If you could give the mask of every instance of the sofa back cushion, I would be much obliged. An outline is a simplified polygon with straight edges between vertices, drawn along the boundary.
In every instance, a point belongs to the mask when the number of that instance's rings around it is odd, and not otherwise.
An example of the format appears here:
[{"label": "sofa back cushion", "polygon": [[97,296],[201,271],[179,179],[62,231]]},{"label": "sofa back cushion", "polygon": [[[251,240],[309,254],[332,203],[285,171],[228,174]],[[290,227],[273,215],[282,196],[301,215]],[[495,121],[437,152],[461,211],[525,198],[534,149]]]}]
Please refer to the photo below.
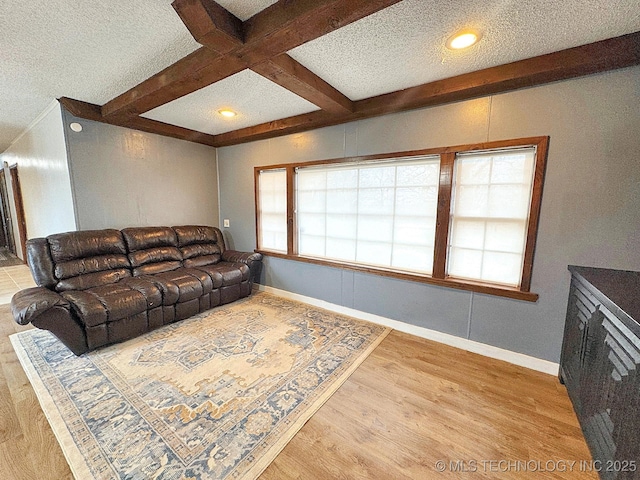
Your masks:
[{"label": "sofa back cushion", "polygon": [[[126,253],[126,248],[121,233],[117,230],[111,229],[72,232],[50,235],[46,239],[50,256],[53,278],[56,283],[52,286],[56,291],[77,290],[84,290],[92,287],[114,283],[123,278],[131,276],[130,265]],[[40,245],[40,254],[44,256],[47,250]],[[35,258],[30,257],[30,261],[36,262]],[[44,263],[49,261],[43,258]],[[33,245],[39,245],[37,241]]]},{"label": "sofa back cushion", "polygon": [[189,268],[215,264],[220,262],[222,254],[225,248],[223,237],[221,231],[215,227],[187,225],[189,226],[177,226],[173,228],[177,235],[178,245],[183,257],[183,262],[184,266]]},{"label": "sofa back cushion", "polygon": [[54,289],[58,281],[54,273],[55,266],[52,259],[48,242],[46,238],[33,238],[27,240],[26,245],[27,262],[30,268],[33,278],[38,286]]},{"label": "sofa back cushion", "polygon": [[182,266],[182,255],[178,247],[176,233],[170,227],[139,227],[135,228],[126,228],[121,231],[129,252],[128,256],[133,275],[136,276],[159,273],[174,270]]}]

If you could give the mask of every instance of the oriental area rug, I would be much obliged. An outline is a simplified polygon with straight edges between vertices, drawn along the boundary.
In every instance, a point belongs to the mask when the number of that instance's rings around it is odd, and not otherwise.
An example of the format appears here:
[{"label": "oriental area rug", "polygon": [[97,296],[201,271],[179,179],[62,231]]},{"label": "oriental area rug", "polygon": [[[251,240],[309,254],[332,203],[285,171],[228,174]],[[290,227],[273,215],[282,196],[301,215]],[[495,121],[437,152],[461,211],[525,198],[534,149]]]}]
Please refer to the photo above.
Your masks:
[{"label": "oriental area rug", "polygon": [[389,329],[265,293],[255,293],[249,297],[164,327],[132,340],[77,357],[47,331],[32,329],[11,336],[11,342],[31,382],[76,479],[148,479],[163,480],[256,479],[305,423],[388,334]]}]

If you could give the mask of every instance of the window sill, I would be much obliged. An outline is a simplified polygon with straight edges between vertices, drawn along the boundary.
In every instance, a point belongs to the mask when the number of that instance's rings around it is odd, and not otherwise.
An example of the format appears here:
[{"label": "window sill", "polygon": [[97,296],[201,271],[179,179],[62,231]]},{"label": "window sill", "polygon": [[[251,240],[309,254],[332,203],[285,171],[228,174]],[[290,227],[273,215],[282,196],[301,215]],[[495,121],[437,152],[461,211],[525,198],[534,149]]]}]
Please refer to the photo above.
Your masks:
[{"label": "window sill", "polygon": [[361,272],[428,284],[485,294],[509,298],[531,302],[536,302],[539,297],[538,293],[524,292],[514,288],[498,286],[484,283],[448,278],[441,279],[426,275],[397,271],[374,267],[300,256],[265,250],[257,249],[255,251],[264,255],[279,258],[313,264],[327,266]]}]

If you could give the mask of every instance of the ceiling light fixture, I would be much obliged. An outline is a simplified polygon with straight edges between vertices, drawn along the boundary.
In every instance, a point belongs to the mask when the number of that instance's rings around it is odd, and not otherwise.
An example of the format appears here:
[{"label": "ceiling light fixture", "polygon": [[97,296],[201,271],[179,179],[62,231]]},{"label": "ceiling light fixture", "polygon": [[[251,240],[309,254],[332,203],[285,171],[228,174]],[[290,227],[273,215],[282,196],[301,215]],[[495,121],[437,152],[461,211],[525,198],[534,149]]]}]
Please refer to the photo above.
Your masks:
[{"label": "ceiling light fixture", "polygon": [[221,109],[223,110],[219,110],[218,113],[223,116],[229,118],[235,117],[237,115],[236,112],[233,111],[228,109]]},{"label": "ceiling light fixture", "polygon": [[481,37],[478,32],[469,30],[465,30],[457,33],[452,36],[447,40],[446,44],[447,48],[456,50],[463,49],[469,47],[473,45],[479,41]]}]

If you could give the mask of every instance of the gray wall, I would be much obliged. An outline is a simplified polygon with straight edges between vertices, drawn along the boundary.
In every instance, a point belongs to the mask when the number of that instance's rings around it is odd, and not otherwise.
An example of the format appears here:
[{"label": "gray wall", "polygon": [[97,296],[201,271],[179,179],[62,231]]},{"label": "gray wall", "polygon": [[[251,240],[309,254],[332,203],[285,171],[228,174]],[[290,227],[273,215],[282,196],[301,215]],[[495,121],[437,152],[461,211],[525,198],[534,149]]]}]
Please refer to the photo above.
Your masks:
[{"label": "gray wall", "polygon": [[253,193],[253,166],[369,154],[543,135],[551,136],[531,290],[541,295],[536,304],[275,258],[266,257],[263,283],[278,288],[552,361],[559,361],[569,281],[568,264],[640,270],[640,114],[640,66],[444,106],[390,115],[294,135],[218,149],[221,218],[230,219],[230,227],[224,233],[238,250],[255,249],[255,213]]},{"label": "gray wall", "polygon": [[[74,215],[71,188],[63,128],[61,108],[56,101],[0,156],[0,161],[5,162],[9,165],[17,164],[25,214],[27,238],[46,236],[58,232],[76,230],[76,225]],[[5,167],[5,175],[13,224],[13,228],[18,256],[22,257],[16,218],[16,213],[9,170]]]},{"label": "gray wall", "polygon": [[[77,223],[80,230],[137,226],[197,224],[218,226],[218,186],[216,164],[216,150],[208,146],[77,118],[65,112],[64,126],[68,149]],[[81,132],[73,132],[68,125],[73,122],[79,122],[84,128]]]}]

